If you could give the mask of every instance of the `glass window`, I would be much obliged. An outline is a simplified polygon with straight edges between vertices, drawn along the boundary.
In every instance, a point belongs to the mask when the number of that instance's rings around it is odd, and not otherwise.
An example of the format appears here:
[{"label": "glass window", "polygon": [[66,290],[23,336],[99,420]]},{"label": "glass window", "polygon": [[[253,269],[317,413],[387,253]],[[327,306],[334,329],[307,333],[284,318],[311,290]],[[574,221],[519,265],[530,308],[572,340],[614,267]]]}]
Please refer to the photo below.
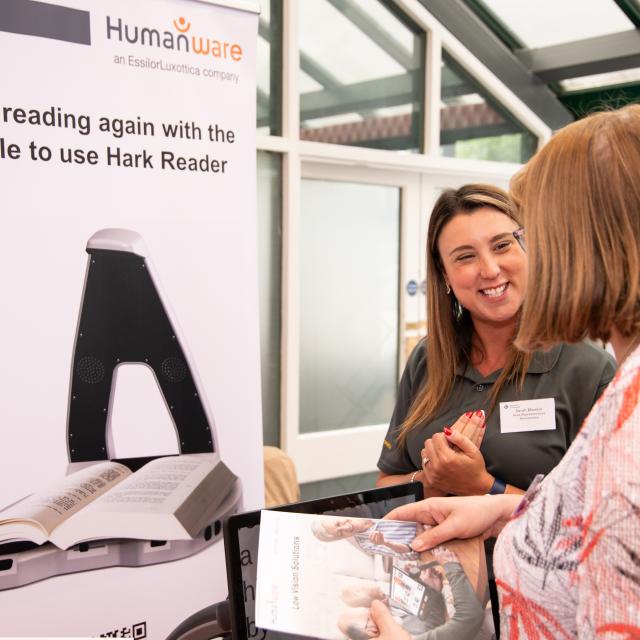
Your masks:
[{"label": "glass window", "polygon": [[258,133],[276,135],[281,135],[281,119],[282,110],[281,106],[282,58],[282,0],[264,0],[261,4],[261,14],[259,20],[259,34],[257,46],[257,123]]},{"label": "glass window", "polygon": [[444,49],[442,55],[443,62],[442,69],[440,127],[440,151],[442,155],[450,157],[520,163],[525,162],[533,155],[537,146],[537,138],[520,123],[503,107],[488,94]]},{"label": "glass window", "polygon": [[512,31],[520,38],[528,48],[536,48],[600,36],[632,29],[635,27],[613,0],[581,0],[577,3],[573,0],[535,0],[483,0],[484,4]]},{"label": "glass window", "polygon": [[397,383],[400,234],[400,188],[394,187],[305,179],[302,183],[301,201],[300,354],[300,433],[305,433],[387,423],[393,410]]},{"label": "glass window", "polygon": [[389,3],[376,0],[300,0],[300,139],[340,144],[419,152],[421,147],[424,62],[424,35]]},{"label": "glass window", "polygon": [[263,430],[264,444],[277,446],[280,442],[280,344],[281,322],[281,261],[282,239],[281,204],[282,200],[281,177],[281,157],[277,154],[259,151],[257,159],[258,262],[260,322],[262,397]]}]

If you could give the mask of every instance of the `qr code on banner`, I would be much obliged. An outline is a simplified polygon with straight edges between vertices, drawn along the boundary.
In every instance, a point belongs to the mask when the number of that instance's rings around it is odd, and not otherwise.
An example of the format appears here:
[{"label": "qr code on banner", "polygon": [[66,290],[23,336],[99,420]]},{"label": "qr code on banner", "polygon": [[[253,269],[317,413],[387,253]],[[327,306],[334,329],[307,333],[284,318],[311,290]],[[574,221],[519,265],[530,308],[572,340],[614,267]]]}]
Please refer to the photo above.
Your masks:
[{"label": "qr code on banner", "polygon": [[133,625],[130,627],[124,627],[101,634],[99,637],[126,638],[131,638],[137,640],[139,640],[147,638],[146,622],[142,622]]}]

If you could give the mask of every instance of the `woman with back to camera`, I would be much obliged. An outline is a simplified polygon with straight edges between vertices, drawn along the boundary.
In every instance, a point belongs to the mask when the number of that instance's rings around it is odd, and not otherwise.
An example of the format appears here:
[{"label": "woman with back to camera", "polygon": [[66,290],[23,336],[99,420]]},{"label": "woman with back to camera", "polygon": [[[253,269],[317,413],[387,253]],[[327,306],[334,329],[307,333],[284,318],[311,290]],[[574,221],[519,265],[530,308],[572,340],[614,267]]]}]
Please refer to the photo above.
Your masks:
[{"label": "woman with back to camera", "polygon": [[[392,511],[389,517],[436,525],[413,543],[419,550],[454,537],[499,534],[494,565],[500,595],[502,630],[504,638],[640,638],[640,105],[632,105],[617,111],[599,113],[572,124],[557,133],[514,179],[512,188],[526,224],[530,262],[529,289],[516,342],[522,349],[540,349],[561,341],[578,341],[586,337],[611,341],[620,368],[559,465],[540,482],[534,482],[523,499],[510,495],[454,498],[434,498]],[[377,606],[371,610],[383,638],[407,638]],[[460,434],[453,434],[452,445]]]},{"label": "woman with back to camera", "polygon": [[[412,352],[401,380],[397,402],[379,461],[378,486],[417,480],[422,481],[426,495],[477,495],[487,493],[522,493],[538,473],[548,473],[563,457],[586,415],[615,372],[615,361],[602,349],[587,343],[554,345],[550,350],[527,353],[513,346],[527,281],[527,258],[523,246],[523,231],[505,191],[489,185],[469,185],[442,193],[435,205],[429,222],[427,242],[427,336]],[[452,429],[467,435],[455,449],[449,445],[448,435]],[[511,402],[526,400],[537,400],[527,406],[508,409]]]}]

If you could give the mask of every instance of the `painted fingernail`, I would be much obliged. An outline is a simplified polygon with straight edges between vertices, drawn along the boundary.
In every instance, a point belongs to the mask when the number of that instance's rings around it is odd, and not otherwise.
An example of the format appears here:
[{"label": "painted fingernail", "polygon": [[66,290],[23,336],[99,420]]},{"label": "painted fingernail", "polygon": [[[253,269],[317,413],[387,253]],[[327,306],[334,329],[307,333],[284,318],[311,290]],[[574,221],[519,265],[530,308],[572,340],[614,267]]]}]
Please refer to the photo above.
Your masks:
[{"label": "painted fingernail", "polygon": [[450,436],[452,434],[452,430],[448,427],[445,427],[444,430],[444,432],[446,436]]},{"label": "painted fingernail", "polygon": [[483,422],[480,428],[483,429],[487,428],[486,427],[486,422]]},{"label": "painted fingernail", "polygon": [[475,415],[479,417],[483,417],[484,415],[484,411],[482,410],[477,410],[475,413]]},{"label": "painted fingernail", "polygon": [[470,418],[472,417],[473,413],[472,411],[471,411],[464,413],[465,417]]}]

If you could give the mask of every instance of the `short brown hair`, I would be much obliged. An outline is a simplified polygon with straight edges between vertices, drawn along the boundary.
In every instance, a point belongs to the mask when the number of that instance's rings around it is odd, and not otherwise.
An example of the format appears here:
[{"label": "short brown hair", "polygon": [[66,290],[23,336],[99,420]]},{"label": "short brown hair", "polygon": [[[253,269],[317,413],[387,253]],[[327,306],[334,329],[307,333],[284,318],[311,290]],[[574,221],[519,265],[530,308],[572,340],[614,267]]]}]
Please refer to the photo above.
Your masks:
[{"label": "short brown hair", "polygon": [[529,258],[528,284],[517,340],[518,346],[528,350],[547,347],[557,342],[576,342],[586,338],[608,340],[614,326],[627,337],[640,330],[640,105],[631,105],[617,111],[601,112],[574,123],[559,131],[527,164],[512,180],[512,196],[523,217]]}]

